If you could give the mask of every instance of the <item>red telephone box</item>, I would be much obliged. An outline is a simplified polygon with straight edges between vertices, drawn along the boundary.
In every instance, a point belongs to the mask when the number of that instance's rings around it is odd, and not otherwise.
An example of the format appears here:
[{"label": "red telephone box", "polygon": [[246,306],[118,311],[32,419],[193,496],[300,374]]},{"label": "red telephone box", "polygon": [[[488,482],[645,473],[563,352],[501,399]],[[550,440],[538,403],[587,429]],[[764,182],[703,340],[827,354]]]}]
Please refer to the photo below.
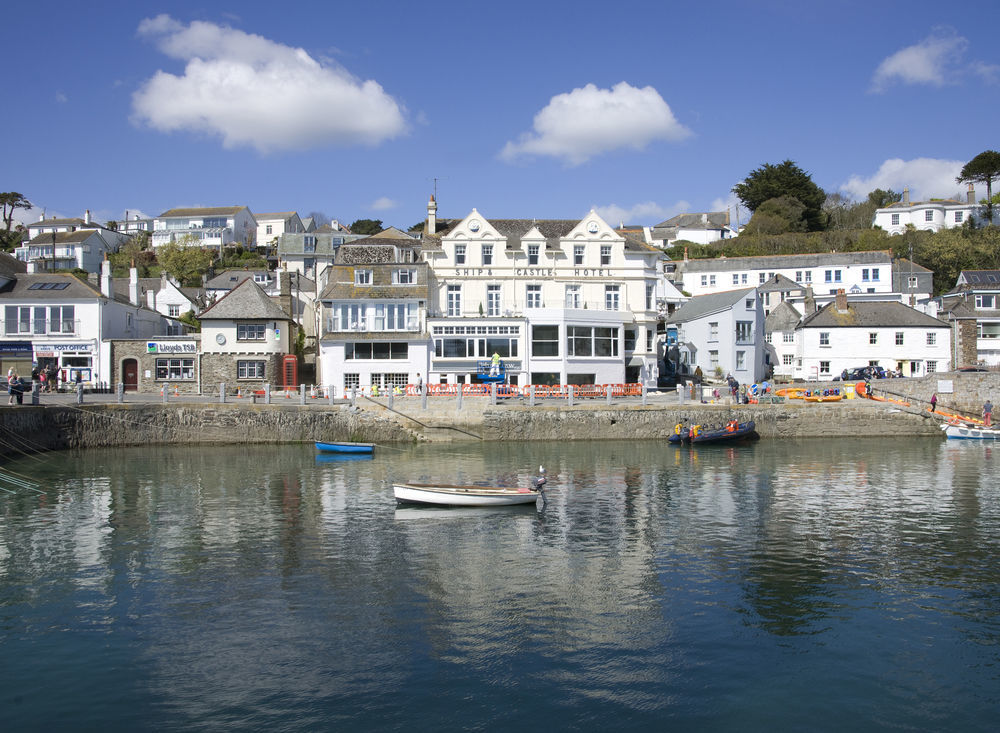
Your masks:
[{"label": "red telephone box", "polygon": [[285,389],[297,387],[298,383],[297,369],[298,363],[297,356],[293,355],[285,355],[282,361],[282,370],[283,386]]}]

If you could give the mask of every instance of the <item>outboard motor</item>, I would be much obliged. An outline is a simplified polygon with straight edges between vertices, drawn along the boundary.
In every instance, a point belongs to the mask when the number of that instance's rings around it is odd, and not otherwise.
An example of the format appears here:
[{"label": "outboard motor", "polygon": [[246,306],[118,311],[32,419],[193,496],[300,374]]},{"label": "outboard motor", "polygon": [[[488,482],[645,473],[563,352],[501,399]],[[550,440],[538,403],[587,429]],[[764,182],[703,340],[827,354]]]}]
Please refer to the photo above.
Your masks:
[{"label": "outboard motor", "polygon": [[544,486],[547,482],[546,472],[543,466],[539,466],[538,476],[534,477],[531,481],[532,489],[539,492],[542,496],[543,500],[545,499]]}]

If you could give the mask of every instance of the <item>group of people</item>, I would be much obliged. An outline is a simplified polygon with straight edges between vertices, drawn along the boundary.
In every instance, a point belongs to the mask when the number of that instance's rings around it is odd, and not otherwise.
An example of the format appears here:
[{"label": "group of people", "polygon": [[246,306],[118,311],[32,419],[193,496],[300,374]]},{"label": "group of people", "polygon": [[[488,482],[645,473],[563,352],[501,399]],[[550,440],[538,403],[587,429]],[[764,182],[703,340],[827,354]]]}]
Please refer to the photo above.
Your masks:
[{"label": "group of people", "polygon": [[34,383],[39,383],[41,391],[50,392],[58,391],[59,371],[53,363],[44,368],[34,367],[31,372],[31,381],[27,382],[19,375],[14,367],[8,368],[7,379],[7,384],[9,396],[8,405],[23,404],[23,396],[25,392],[30,390]]}]

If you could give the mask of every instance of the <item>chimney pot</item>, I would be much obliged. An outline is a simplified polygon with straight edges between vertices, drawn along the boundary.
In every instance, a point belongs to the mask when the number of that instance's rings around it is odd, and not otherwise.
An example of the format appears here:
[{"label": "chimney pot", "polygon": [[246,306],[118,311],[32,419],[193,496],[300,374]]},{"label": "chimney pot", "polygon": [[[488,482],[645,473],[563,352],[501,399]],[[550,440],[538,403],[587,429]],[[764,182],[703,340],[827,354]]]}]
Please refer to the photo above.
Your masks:
[{"label": "chimney pot", "polygon": [[910,204],[910,198],[909,191],[908,187],[904,187],[903,194],[902,202],[905,206]]}]

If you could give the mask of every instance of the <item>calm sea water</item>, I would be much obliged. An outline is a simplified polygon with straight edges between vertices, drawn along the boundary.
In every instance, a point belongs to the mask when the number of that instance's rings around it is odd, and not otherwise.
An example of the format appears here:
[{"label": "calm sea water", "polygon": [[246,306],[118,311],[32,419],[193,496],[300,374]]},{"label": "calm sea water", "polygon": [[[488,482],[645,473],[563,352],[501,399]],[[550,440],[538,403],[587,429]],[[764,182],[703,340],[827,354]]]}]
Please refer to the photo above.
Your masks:
[{"label": "calm sea water", "polygon": [[[763,441],[747,447],[678,449],[655,443],[566,443],[380,448],[374,458],[318,460],[310,446],[100,450],[25,458],[4,467],[37,480],[47,493],[0,493],[0,719],[3,730],[609,730],[994,730],[1000,717],[1000,455],[990,446],[927,440]],[[542,462],[551,476],[546,506],[496,510],[396,508],[390,481],[525,482]]]}]

